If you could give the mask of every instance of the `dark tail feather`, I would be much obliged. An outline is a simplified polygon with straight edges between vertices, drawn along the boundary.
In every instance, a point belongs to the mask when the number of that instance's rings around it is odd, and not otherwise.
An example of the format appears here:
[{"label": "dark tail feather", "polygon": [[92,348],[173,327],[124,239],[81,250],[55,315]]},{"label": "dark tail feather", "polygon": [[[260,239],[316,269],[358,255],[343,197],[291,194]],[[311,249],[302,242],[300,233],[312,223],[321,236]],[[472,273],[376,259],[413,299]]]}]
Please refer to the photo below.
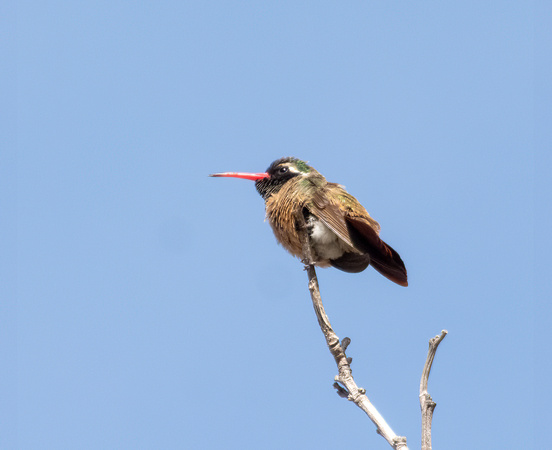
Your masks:
[{"label": "dark tail feather", "polygon": [[[407,272],[404,264],[398,253],[384,242],[381,241],[386,248],[384,257],[374,256],[371,255],[371,265],[380,273],[392,281],[404,287],[408,286]],[[389,252],[391,255],[391,260],[388,259]]]},{"label": "dark tail feather", "polygon": [[404,263],[397,252],[383,241],[379,237],[378,233],[368,223],[353,217],[347,217],[346,219],[353,242],[356,247],[370,256],[370,263],[377,271],[390,280],[402,286],[408,286],[407,273]]}]

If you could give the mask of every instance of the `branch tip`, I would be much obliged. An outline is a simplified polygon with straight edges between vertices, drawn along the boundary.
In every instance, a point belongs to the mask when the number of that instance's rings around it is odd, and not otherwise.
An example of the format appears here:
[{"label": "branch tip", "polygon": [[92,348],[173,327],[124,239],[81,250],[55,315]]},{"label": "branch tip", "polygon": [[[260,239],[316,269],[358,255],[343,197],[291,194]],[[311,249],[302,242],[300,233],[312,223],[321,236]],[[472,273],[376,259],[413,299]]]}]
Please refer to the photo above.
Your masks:
[{"label": "branch tip", "polygon": [[428,392],[428,380],[434,358],[438,347],[440,343],[448,333],[447,330],[442,330],[441,334],[434,337],[429,340],[429,347],[420,382],[420,393],[419,397],[422,416],[422,450],[431,450],[431,428],[433,412],[437,404],[432,399]]}]

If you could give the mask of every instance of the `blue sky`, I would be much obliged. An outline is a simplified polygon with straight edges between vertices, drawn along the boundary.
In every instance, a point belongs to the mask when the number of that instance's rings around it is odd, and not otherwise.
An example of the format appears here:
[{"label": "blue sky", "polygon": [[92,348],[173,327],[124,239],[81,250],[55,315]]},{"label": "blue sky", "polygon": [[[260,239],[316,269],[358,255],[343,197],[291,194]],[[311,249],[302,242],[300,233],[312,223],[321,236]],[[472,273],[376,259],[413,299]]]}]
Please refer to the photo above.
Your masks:
[{"label": "blue sky", "polygon": [[543,2],[226,2],[20,1],[2,5],[2,140],[0,184],[2,193],[2,268],[0,448],[191,448],[220,449],[389,448],[360,410],[336,395],[331,385],[337,370],[316,322],[301,264],[278,246],[264,217],[263,203],[250,181],[207,178],[218,171],[263,171],[276,158],[291,155],[306,159],[330,180],[346,185],[382,226],[382,238],[399,251],[408,268],[410,287],[400,288],[370,269],[356,276],[331,269],[318,270],[323,302],[338,336],[351,336],[354,377],[396,432],[407,436],[410,448],[420,448],[418,387],[429,338],[446,328],[449,332],[436,357],[428,389],[437,403],[433,429],[433,448],[537,448],[549,426],[550,318],[550,275],[547,269],[550,216],[550,59],[549,6]]}]

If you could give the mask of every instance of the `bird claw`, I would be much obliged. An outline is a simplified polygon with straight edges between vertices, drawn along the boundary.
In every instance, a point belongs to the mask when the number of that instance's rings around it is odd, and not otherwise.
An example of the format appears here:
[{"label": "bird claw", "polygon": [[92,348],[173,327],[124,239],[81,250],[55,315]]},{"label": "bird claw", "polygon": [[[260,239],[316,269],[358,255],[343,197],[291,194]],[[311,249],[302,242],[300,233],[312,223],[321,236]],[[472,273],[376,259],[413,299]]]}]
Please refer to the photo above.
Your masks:
[{"label": "bird claw", "polygon": [[310,259],[304,258],[300,260],[302,261],[301,262],[305,265],[305,270],[306,268],[306,267],[314,265],[314,262],[309,260]]}]

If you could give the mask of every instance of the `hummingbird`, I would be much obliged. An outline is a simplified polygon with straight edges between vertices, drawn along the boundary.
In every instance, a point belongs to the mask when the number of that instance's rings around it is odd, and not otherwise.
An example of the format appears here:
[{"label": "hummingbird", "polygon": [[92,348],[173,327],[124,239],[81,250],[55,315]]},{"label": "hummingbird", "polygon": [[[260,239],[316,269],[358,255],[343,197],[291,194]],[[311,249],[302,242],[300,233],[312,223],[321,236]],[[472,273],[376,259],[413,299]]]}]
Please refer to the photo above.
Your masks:
[{"label": "hummingbird", "polygon": [[284,157],[273,162],[264,173],[227,172],[211,174],[212,177],[233,177],[255,181],[255,187],[265,201],[266,217],[279,243],[291,254],[301,259],[303,255],[301,236],[301,224],[306,224],[314,265],[324,268],[332,266],[342,271],[352,273],[362,272],[370,265],[381,274],[401,286],[408,286],[406,268],[399,254],[379,237],[380,227],[379,223],[373,219],[359,201],[345,190],[344,186],[326,181],[324,176],[304,161],[294,157]]}]

